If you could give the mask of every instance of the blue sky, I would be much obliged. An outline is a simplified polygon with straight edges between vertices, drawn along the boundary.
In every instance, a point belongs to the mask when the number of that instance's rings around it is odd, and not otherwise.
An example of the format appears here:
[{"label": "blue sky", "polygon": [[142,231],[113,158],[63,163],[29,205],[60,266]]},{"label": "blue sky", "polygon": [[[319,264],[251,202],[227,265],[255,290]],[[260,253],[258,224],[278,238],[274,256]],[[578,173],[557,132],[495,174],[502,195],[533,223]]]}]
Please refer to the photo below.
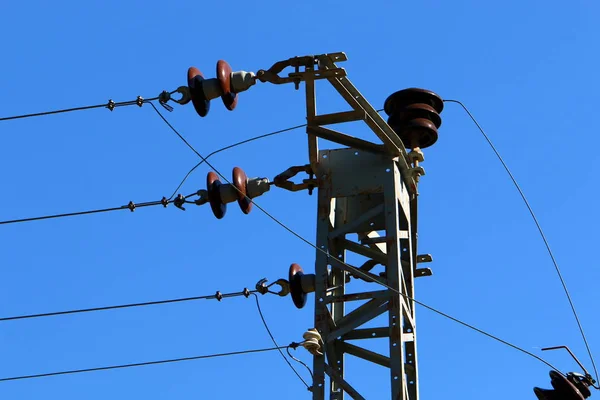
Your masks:
[{"label": "blue sky", "polygon": [[[350,60],[343,65],[350,79],[377,109],[393,91],[408,87],[424,87],[467,104],[502,153],[539,216],[568,284],[593,349],[598,349],[596,244],[598,145],[593,116],[598,106],[597,51],[599,6],[593,1],[556,2],[528,1],[480,2],[475,1],[238,3],[158,2],[34,2],[5,3],[0,15],[3,55],[0,71],[1,116],[154,96],[185,84],[187,67],[194,65],[213,78],[216,60],[225,59],[236,69],[255,71],[292,56],[344,51]],[[253,286],[260,278],[285,278],[289,264],[296,262],[313,272],[315,250],[286,232],[256,209],[246,217],[232,204],[224,220],[216,220],[207,206],[182,210],[158,207],[0,227],[2,278],[0,282],[0,316],[237,291]],[[417,280],[417,299],[540,355],[541,346],[567,345],[590,367],[577,327],[544,246],[515,189],[474,125],[457,105],[446,104],[438,143],[426,150],[419,209],[419,253],[432,253],[434,276]],[[4,191],[0,199],[0,220],[116,206],[168,197],[197,159],[147,105],[110,111],[103,109],[1,123],[0,168]],[[4,323],[0,324],[0,377],[266,347],[272,346],[252,301],[241,298]],[[309,395],[276,352],[118,371],[0,383],[0,398],[21,400],[47,398],[77,399],[254,398],[309,399]],[[548,386],[548,368],[537,361],[419,307],[417,319],[421,398],[481,399],[533,398],[532,386]],[[257,85],[242,95],[234,113],[215,100],[207,118],[198,118],[190,104],[166,116],[202,154],[253,136],[305,122],[304,95],[291,86]],[[306,136],[301,129],[215,155],[211,162],[226,175],[237,165],[250,175],[272,178],[290,166],[306,163]],[[256,201],[304,237],[315,240],[316,196],[274,189]],[[266,318],[281,345],[297,340],[312,324],[312,295],[306,308],[297,311],[289,298],[266,296],[260,299]],[[369,399],[387,398],[387,371],[356,362],[346,377]],[[344,110],[342,100],[326,85],[318,85],[318,110],[324,112]],[[207,169],[204,165],[183,186],[184,195],[205,187]],[[544,357],[565,371],[577,368],[565,353],[543,353]],[[352,125],[345,132],[369,138],[366,127]],[[297,351],[299,357],[309,363],[309,354]]]}]

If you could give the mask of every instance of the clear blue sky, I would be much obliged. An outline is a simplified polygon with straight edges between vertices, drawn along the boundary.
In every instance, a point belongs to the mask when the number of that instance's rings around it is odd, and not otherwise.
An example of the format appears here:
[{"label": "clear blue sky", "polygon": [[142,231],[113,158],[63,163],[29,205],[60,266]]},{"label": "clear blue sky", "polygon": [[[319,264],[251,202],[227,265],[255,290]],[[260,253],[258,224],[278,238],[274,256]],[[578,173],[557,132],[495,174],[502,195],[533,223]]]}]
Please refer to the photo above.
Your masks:
[{"label": "clear blue sky", "polygon": [[[393,91],[417,85],[465,102],[486,129],[525,190],[550,240],[594,349],[600,350],[596,256],[599,138],[593,117],[598,107],[598,3],[591,1],[555,1],[295,2],[7,2],[0,13],[3,58],[0,67],[1,116],[154,96],[185,83],[187,67],[194,64],[212,78],[217,59],[226,59],[234,68],[254,71],[291,56],[345,51],[350,59],[344,65],[351,80],[377,109]],[[276,225],[256,209],[247,217],[232,204],[224,220],[215,220],[208,207],[190,206],[186,212],[158,207],[0,227],[2,278],[0,282],[0,316],[235,291],[252,286],[263,276],[273,280],[286,276],[289,263],[296,262],[312,273],[315,251]],[[434,276],[417,280],[418,299],[536,353],[544,346],[569,345],[586,365],[590,364],[560,284],[534,226],[514,188],[480,134],[457,105],[446,104],[438,143],[427,151],[420,200],[420,253],[432,253]],[[0,220],[115,206],[167,197],[197,159],[147,106],[120,108],[112,112],[104,109],[0,123],[1,175]],[[0,377],[272,346],[252,301],[240,298],[6,323],[0,324]],[[277,353],[262,354],[0,384],[1,399],[156,399],[265,398],[306,399],[311,398]],[[549,386],[547,366],[419,307],[417,316],[421,398],[426,399],[532,399],[532,386]],[[229,112],[216,100],[207,118],[199,119],[191,106],[177,107],[167,117],[202,154],[246,138],[305,122],[304,95],[288,86],[260,84],[241,95],[237,110]],[[299,130],[221,153],[211,161],[226,175],[238,165],[250,175],[269,177],[307,160],[305,134]],[[316,197],[274,189],[257,202],[309,240],[315,237]],[[298,339],[312,324],[312,295],[306,308],[298,311],[289,298],[262,297],[264,313],[281,345]],[[356,362],[347,378],[370,399],[387,399],[387,371]],[[319,110],[343,110],[333,90],[320,85]],[[206,167],[202,166],[181,191],[186,194],[205,187]],[[577,367],[564,353],[542,354],[566,372]],[[365,128],[350,126],[347,132],[368,137]],[[298,356],[309,363],[309,354],[298,350]]]}]

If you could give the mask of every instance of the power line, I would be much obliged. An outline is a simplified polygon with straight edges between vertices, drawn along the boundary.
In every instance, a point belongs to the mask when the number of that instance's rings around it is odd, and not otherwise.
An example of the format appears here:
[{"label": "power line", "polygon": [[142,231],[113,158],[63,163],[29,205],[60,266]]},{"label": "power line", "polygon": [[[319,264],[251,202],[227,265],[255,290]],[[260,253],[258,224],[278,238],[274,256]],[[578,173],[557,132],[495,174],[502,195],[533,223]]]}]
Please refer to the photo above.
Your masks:
[{"label": "power line", "polygon": [[[139,208],[158,205],[163,205],[171,203],[173,198],[177,192],[192,173],[199,166],[212,156],[219,153],[244,144],[254,141],[286,132],[306,126],[306,124],[303,124],[257,136],[223,147],[214,151],[205,157],[188,172],[171,196],[167,199],[142,203],[139,204],[131,202],[127,205],[115,207],[100,209],[89,210],[77,212],[50,215],[10,220],[0,221],[0,225],[28,222],[41,220],[92,214],[108,212],[135,208]],[[164,116],[155,108],[155,109],[164,121]],[[194,148],[186,141],[192,150]],[[149,104],[154,105],[148,99]],[[195,149],[194,153],[198,154]]]},{"label": "power line", "polygon": [[597,381],[599,378],[598,373],[594,359],[581,322],[579,318],[565,281],[553,252],[541,226],[531,206],[519,184],[499,152],[481,126],[463,103],[457,100],[443,100],[446,102],[459,104],[468,115],[477,127],[501,163],[520,195],[535,224],[542,239],[559,278],[578,326],[579,330],[584,342],[594,370]]},{"label": "power line", "polygon": [[207,299],[215,299],[220,301],[221,299],[242,296],[249,297],[250,293],[255,295],[256,290],[251,290],[246,289],[241,292],[225,293],[215,292],[217,294],[200,296],[180,298],[162,300],[145,302],[124,304],[99,307],[82,309],[78,309],[61,311],[44,313],[21,315],[0,318],[0,322],[47,317],[83,313],[121,309],[157,305],[186,302]]},{"label": "power line", "polygon": [[83,215],[101,213],[109,212],[128,209],[132,211],[137,208],[150,207],[148,206],[164,205],[165,201],[171,202],[165,199],[160,201],[154,201],[136,204],[131,202],[127,205],[116,207],[83,211],[77,212],[58,214],[49,215],[34,217],[11,220],[0,221],[0,225],[12,224],[26,222],[36,221],[50,219]]},{"label": "power line", "polygon": [[204,161],[206,160],[185,138],[181,135],[179,133],[170,123],[157,108],[154,104],[154,103],[151,102],[149,103],[155,111],[164,122],[164,123],[172,129],[172,131],[176,133],[177,135],[187,146],[189,148],[200,158]]},{"label": "power line", "polygon": [[302,124],[272,132],[254,137],[235,143],[214,151],[206,156],[206,157],[189,170],[180,183],[169,198],[169,199],[173,198],[191,174],[201,165],[208,159],[214,155],[226,150],[248,143],[254,141],[279,134],[301,128],[307,126],[307,124]]},{"label": "power line", "polygon": [[61,371],[55,372],[0,378],[0,382],[12,381],[47,377],[63,375],[67,375],[92,372],[138,367],[180,362],[230,356],[266,352],[288,348],[297,343],[291,343],[290,345],[282,347],[277,347],[247,350],[196,356],[186,357],[171,359],[152,361],[134,363],[81,369]]},{"label": "power line", "polygon": [[286,351],[289,357],[293,359],[295,361],[299,363],[305,367],[309,373],[312,379],[314,380],[314,376],[310,368],[304,362],[297,358],[293,356],[290,352],[290,348],[287,348]]},{"label": "power line", "polygon": [[302,382],[306,387],[306,388],[310,390],[310,386],[307,383],[293,366],[290,362],[285,356],[282,351],[275,339],[271,331],[268,326],[261,309],[258,297],[255,292],[253,294],[255,298],[258,312],[265,328],[273,343],[278,350],[282,357],[295,374]]},{"label": "power line", "polygon": [[28,114],[5,117],[0,118],[0,121],[5,121],[9,120],[22,119],[50,115],[78,111],[94,109],[99,108],[107,108],[112,111],[114,108],[133,105],[137,105],[141,107],[145,103],[151,103],[151,101],[158,100],[160,96],[148,99],[144,99],[139,96],[137,100],[120,102],[114,102],[110,99],[108,103],[93,105],[57,110]]},{"label": "power line", "polygon": [[[428,309],[442,316],[468,328],[510,347],[534,358],[545,364],[557,372],[563,374],[560,370],[542,358],[533,353],[474,326],[451,316],[411,297],[380,281],[375,281],[375,283],[384,287],[412,302]],[[321,252],[330,258],[345,266],[349,270],[358,275],[372,282],[367,273],[358,268],[348,264],[315,245],[282,222],[254,201],[254,199],[249,199],[257,208],[277,224],[290,233],[311,247]],[[230,184],[237,191],[241,193],[234,184],[233,186],[229,179],[221,173],[209,162],[205,158],[201,157],[203,161],[221,177],[226,183]],[[167,122],[165,117],[161,115],[162,118],[173,131],[181,138],[183,138],[179,132],[169,123]]]}]

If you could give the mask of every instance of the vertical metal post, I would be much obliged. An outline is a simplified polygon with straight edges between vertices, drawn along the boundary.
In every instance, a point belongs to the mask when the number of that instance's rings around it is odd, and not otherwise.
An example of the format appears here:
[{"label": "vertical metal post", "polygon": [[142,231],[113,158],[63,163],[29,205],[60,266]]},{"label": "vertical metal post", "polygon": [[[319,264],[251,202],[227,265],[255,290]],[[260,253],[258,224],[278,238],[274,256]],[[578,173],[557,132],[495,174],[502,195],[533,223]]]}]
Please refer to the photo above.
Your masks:
[{"label": "vertical metal post", "polygon": [[[396,159],[387,156],[350,148],[346,149],[319,151],[317,176],[319,184],[318,194],[317,243],[315,274],[315,326],[322,336],[324,356],[314,358],[313,399],[344,400],[344,393],[354,400],[364,398],[352,385],[353,377],[358,377],[361,372],[349,370],[343,359],[346,354],[390,368],[391,400],[418,400],[418,388],[416,356],[415,306],[399,293],[414,297],[414,272],[416,265],[416,227],[410,222],[416,215],[416,197],[407,190]],[[387,354],[380,354],[357,345],[364,340],[387,341]],[[360,305],[346,314],[345,303],[351,301]],[[379,327],[360,328],[369,321],[375,321]],[[357,274],[347,267],[346,263],[362,270],[363,274]],[[376,284],[375,281],[389,285],[394,291]],[[360,264],[352,265],[355,259],[361,259]],[[329,385],[324,381],[328,375]]]}]

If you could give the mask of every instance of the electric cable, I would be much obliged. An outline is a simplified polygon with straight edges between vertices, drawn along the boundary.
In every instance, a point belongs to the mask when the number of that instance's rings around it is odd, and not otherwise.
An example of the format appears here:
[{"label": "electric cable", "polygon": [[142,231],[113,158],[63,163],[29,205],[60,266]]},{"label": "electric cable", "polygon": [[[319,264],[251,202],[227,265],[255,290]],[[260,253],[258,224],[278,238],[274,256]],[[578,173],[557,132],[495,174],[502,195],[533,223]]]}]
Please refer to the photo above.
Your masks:
[{"label": "electric cable", "polygon": [[148,99],[144,99],[140,96],[137,100],[120,102],[114,102],[110,99],[108,103],[71,108],[28,114],[11,116],[7,117],[1,117],[0,121],[3,121],[28,118],[42,116],[85,110],[100,108],[107,108],[112,111],[114,108],[133,105],[137,105],[140,106],[145,103],[150,103],[155,100],[157,100],[161,97],[159,96],[152,98]]},{"label": "electric cable", "polygon": [[309,373],[312,379],[314,380],[314,376],[310,368],[302,361],[293,356],[290,352],[290,349],[288,348],[287,347],[286,351],[289,357],[293,359],[295,361],[299,363],[305,367]]},{"label": "electric cable", "polygon": [[[128,209],[131,210],[133,204],[133,208],[139,208],[157,205],[165,205],[165,201],[169,203],[173,202],[172,199],[195,169],[205,162],[202,161],[197,164],[189,171],[173,193],[169,198],[164,200],[141,203],[130,203],[126,205],[115,207],[100,209],[89,210],[77,212],[50,215],[10,220],[0,221],[0,225],[51,219],[83,215],[101,213]],[[286,132],[306,126],[306,124],[303,124],[257,136],[223,147],[214,151],[202,159],[206,160],[214,155],[229,149],[254,141]],[[189,147],[197,154],[199,153],[186,141]],[[164,116],[157,110],[158,113],[164,121]],[[155,105],[148,100],[149,104]]]},{"label": "electric cable", "polygon": [[5,317],[0,317],[0,322],[47,317],[74,314],[94,312],[130,308],[146,306],[167,304],[193,301],[207,299],[215,299],[220,301],[221,299],[242,296],[249,297],[250,293],[256,295],[256,290],[251,291],[246,289],[241,292],[225,293],[215,292],[217,294],[200,296],[151,301],[145,302],[124,304],[90,308],[69,310],[53,312],[42,313],[21,315]]},{"label": "electric cable", "polygon": [[257,136],[235,143],[214,151],[208,154],[204,159],[199,162],[193,167],[187,173],[173,192],[173,193],[168,199],[172,199],[183,185],[192,173],[201,165],[208,159],[214,155],[226,150],[248,143],[254,141],[279,134],[290,131],[307,126],[307,124],[302,124],[280,130]]},{"label": "electric cable", "polygon": [[[556,268],[577,321],[593,365],[597,379],[598,373],[592,356],[591,351],[564,280],[545,236],[528,202],[513,176],[488,137],[469,111],[461,102],[454,100],[443,100],[447,102],[454,102],[460,104],[478,127],[506,169],[526,204],[538,228]],[[442,316],[537,359],[558,372],[559,370],[540,357],[528,351],[440,311],[406,295],[388,285],[381,282],[375,282],[415,303],[420,305]],[[206,160],[170,123],[151,101],[159,99],[158,97],[141,101],[151,105],[155,111],[165,123],[202,161],[190,170],[176,191],[180,188],[189,175],[204,162],[228,183],[232,183]],[[1,118],[0,121],[32,117],[105,107],[109,108],[139,104],[139,100],[116,103],[110,101],[106,104],[88,106]],[[313,248],[326,254],[337,261],[356,274],[368,279],[368,275],[359,269],[348,264],[332,256],[309,241],[284,224],[251,199],[252,203],[277,224]],[[72,216],[107,212],[126,209],[131,209],[130,205],[110,208],[21,219],[16,220],[0,221],[0,225]],[[246,140],[219,150],[214,153],[255,140],[305,126],[301,125]],[[143,207],[162,204],[160,201],[137,204],[134,207]],[[1,380],[15,380],[15,378],[0,379]],[[114,368],[123,368],[128,366],[118,366]],[[68,371],[60,374],[78,372]]]},{"label": "electric cable", "polygon": [[285,356],[282,351],[275,339],[265,319],[261,309],[258,297],[255,293],[251,293],[254,295],[256,302],[258,312],[265,328],[275,347],[278,348],[279,352],[283,358],[295,374],[302,382],[309,391],[310,387],[307,383],[293,366]]},{"label": "electric cable", "polygon": [[[564,376],[562,372],[547,361],[531,352],[467,323],[423,303],[405,294],[383,282],[375,281],[375,283],[384,287],[412,302],[455,322],[512,348],[532,357],[545,364],[552,369]],[[274,222],[293,235],[311,247],[324,254],[329,258],[336,261],[350,271],[368,280],[371,280],[368,274],[358,268],[348,264],[315,245],[282,222],[257,203],[252,199],[248,198],[250,202]],[[231,184],[230,180],[216,169],[209,161],[202,157],[200,158],[218,175],[227,183],[231,185],[239,193],[243,194],[235,185]],[[181,134],[169,123],[166,124],[181,138]],[[161,114],[162,119],[166,121],[166,118]]]},{"label": "electric cable", "polygon": [[28,375],[0,378],[0,382],[12,381],[47,377],[63,375],[68,375],[75,374],[128,368],[181,362],[186,361],[205,359],[238,355],[267,352],[290,347],[292,345],[296,345],[293,343],[288,346],[257,349],[212,354],[195,356],[161,360],[124,364],[81,369],[61,371]]},{"label": "electric cable", "polygon": [[101,213],[127,209],[132,210],[136,208],[140,208],[152,206],[161,205],[165,202],[162,201],[152,201],[143,203],[135,204],[131,202],[127,205],[116,207],[75,212],[42,216],[18,219],[0,221],[0,225],[12,224],[17,223],[36,221],[50,219],[83,215]]},{"label": "electric cable", "polygon": [[523,191],[501,155],[494,145],[492,141],[472,114],[464,104],[457,100],[450,99],[442,101],[449,103],[455,103],[460,105],[477,127],[495,154],[507,173],[518,192],[534,222],[541,237],[559,278],[578,326],[579,330],[584,342],[596,376],[596,380],[599,380],[598,371],[586,336],[581,322],[577,313],[576,309],[557,261],[551,249],[551,247],[539,222],[532,208]]},{"label": "electric cable", "polygon": [[201,159],[205,162],[205,158],[180,134],[160,112],[154,104],[153,102],[149,102],[149,103],[155,111],[164,122],[164,123],[172,129],[177,135],[187,146],[189,148]]}]

